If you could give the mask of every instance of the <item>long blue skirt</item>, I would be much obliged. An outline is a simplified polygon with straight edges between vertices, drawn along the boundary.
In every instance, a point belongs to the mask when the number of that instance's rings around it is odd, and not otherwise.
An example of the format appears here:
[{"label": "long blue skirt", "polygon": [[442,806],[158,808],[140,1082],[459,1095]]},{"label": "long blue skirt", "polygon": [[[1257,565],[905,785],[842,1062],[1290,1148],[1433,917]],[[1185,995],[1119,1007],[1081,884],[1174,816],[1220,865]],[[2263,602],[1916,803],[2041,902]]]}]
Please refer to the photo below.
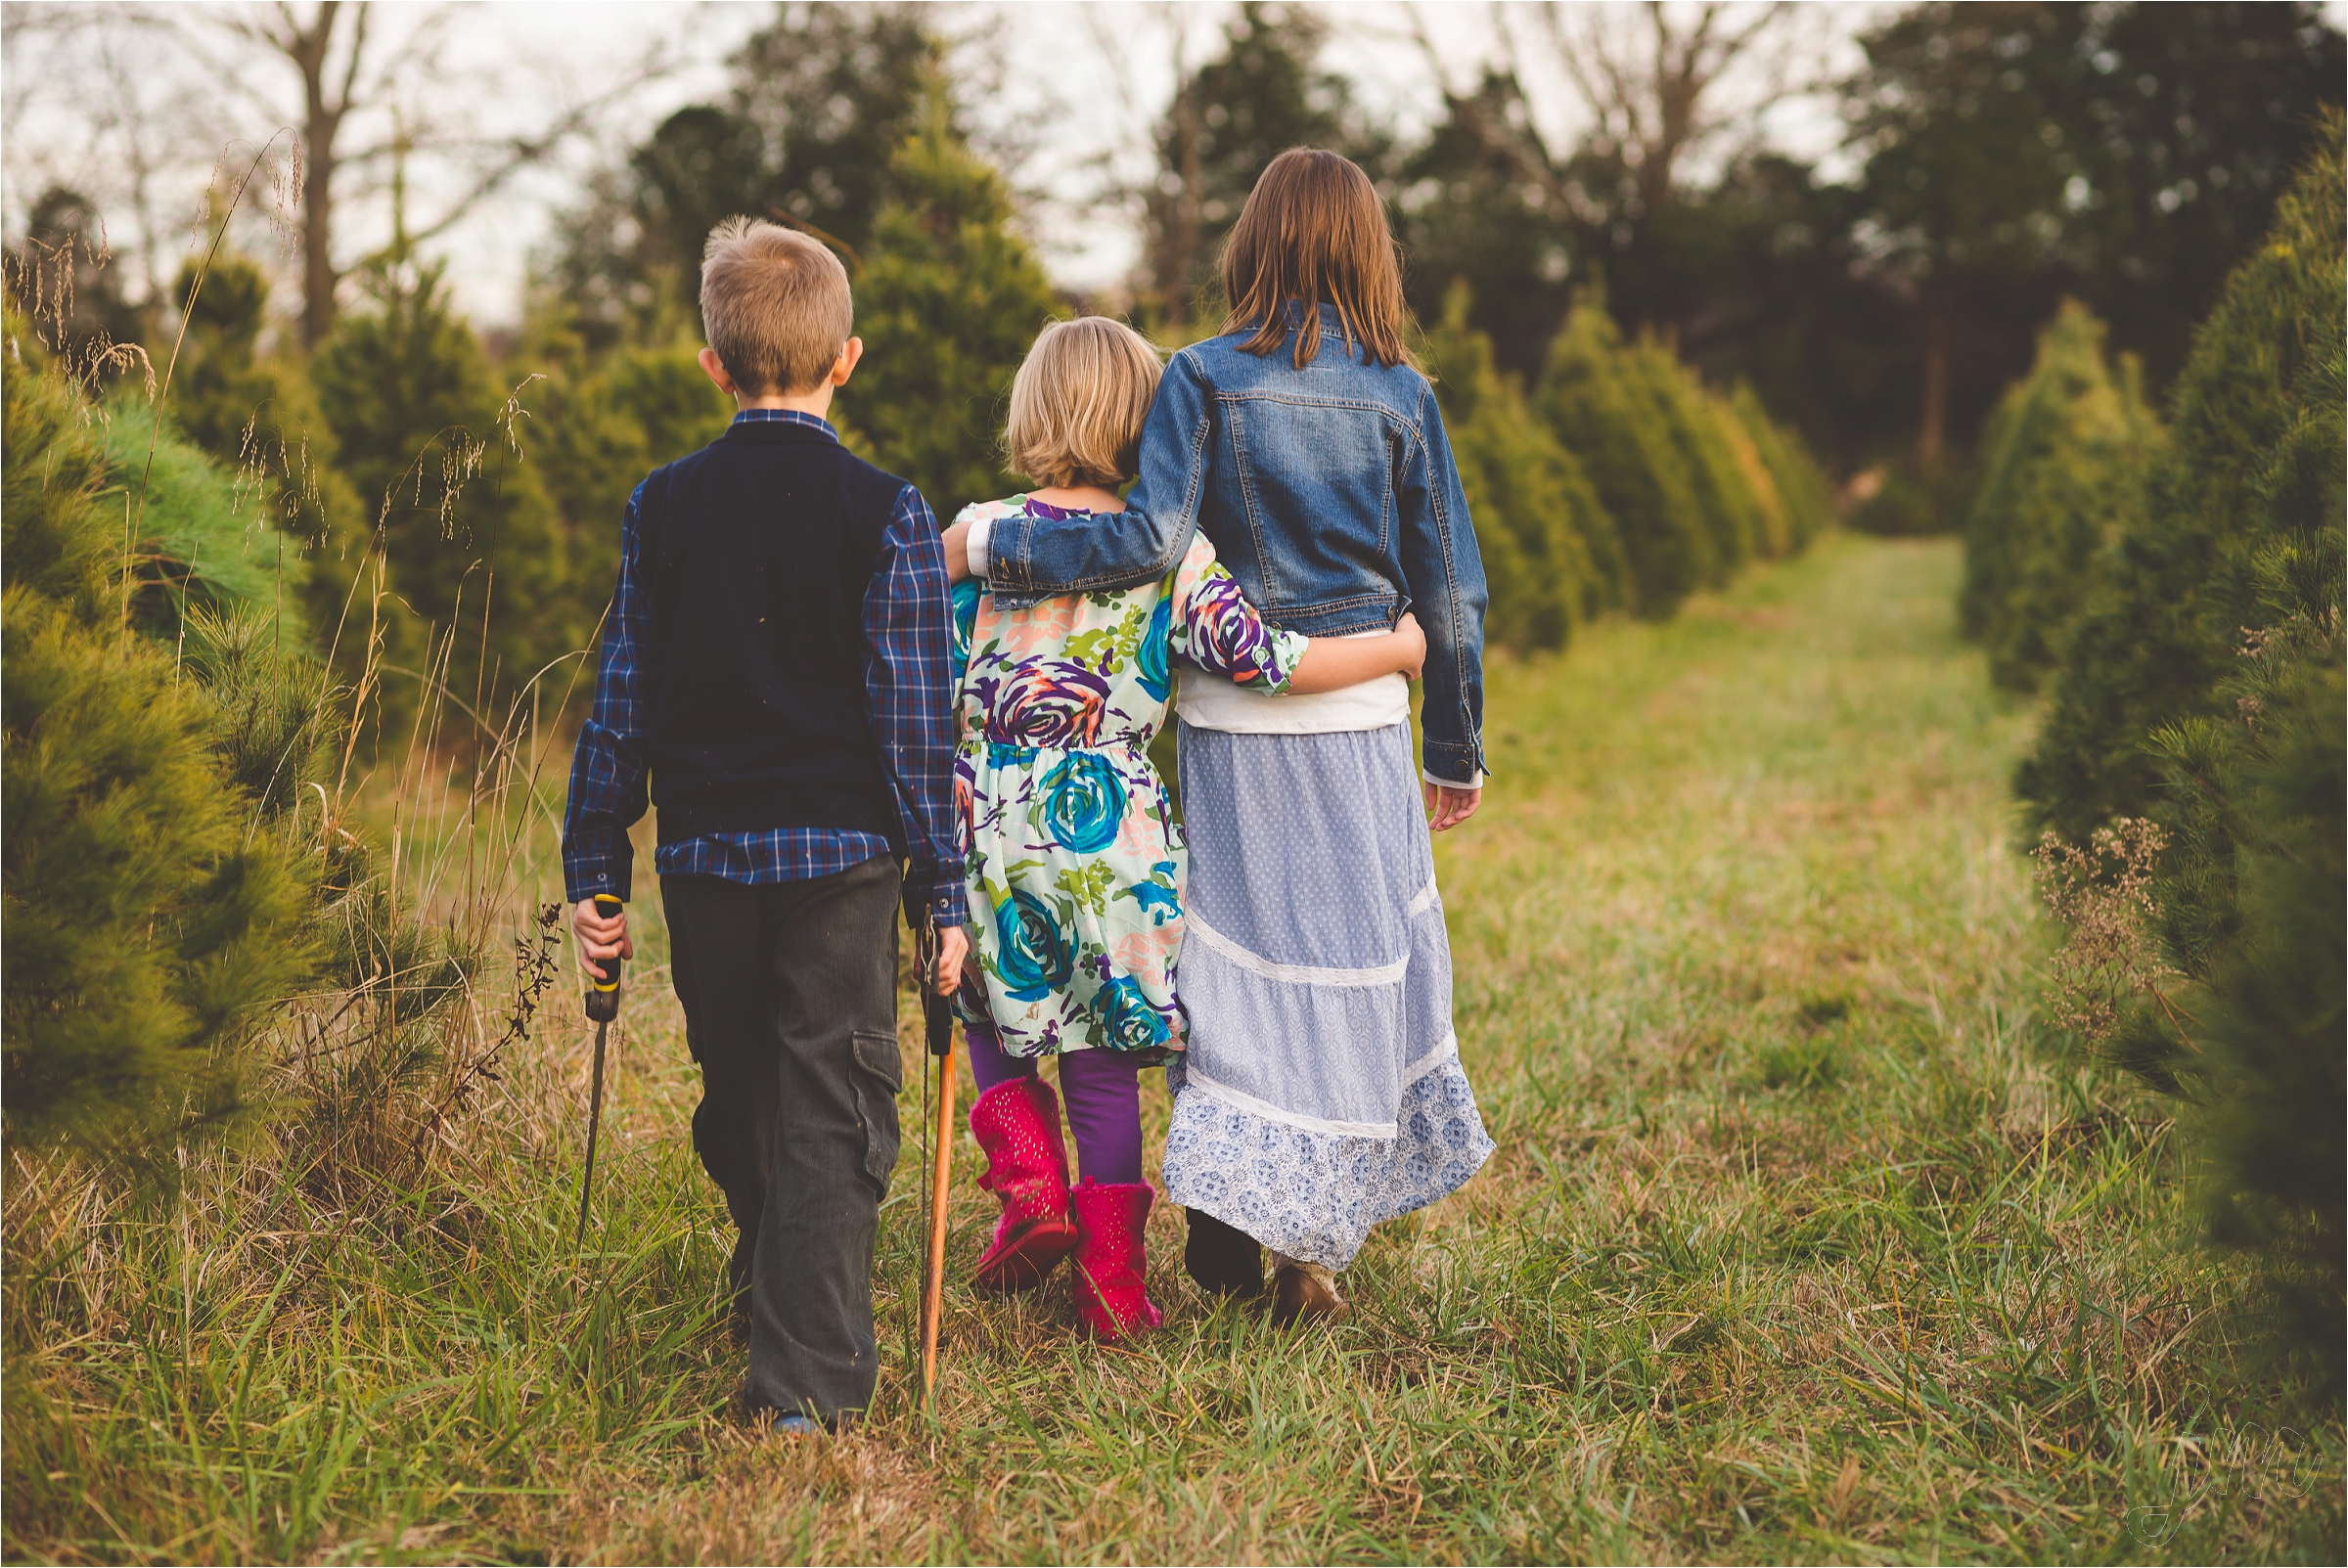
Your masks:
[{"label": "long blue skirt", "polygon": [[1189,1019],[1189,1052],[1167,1070],[1175,1101],[1162,1175],[1170,1197],[1242,1230],[1274,1250],[1339,1271],[1351,1262],[1374,1225],[1428,1204],[1465,1185],[1494,1149],[1462,1068],[1451,1019],[1451,960],[1408,727],[1299,736],[1237,734],[1182,726],[1178,739],[1183,813],[1190,849],[1185,940],[1176,986]]}]

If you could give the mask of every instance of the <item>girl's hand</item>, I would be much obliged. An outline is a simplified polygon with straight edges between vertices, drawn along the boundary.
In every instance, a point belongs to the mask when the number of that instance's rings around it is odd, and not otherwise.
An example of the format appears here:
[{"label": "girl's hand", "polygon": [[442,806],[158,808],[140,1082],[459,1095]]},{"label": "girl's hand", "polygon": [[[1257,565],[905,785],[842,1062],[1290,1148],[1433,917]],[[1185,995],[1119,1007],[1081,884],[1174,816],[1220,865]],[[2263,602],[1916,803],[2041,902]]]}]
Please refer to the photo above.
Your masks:
[{"label": "girl's hand", "polygon": [[971,525],[968,521],[957,521],[944,528],[942,540],[949,582],[960,582],[971,575],[968,560],[968,542]]},{"label": "girl's hand", "polygon": [[1444,831],[1463,823],[1472,816],[1480,804],[1482,789],[1462,789],[1455,786],[1422,783],[1425,806],[1433,831]]},{"label": "girl's hand", "polygon": [[1398,656],[1404,660],[1397,671],[1413,682],[1420,680],[1426,652],[1426,639],[1414,614],[1406,611],[1396,625],[1392,635],[1400,640],[1397,646]]}]

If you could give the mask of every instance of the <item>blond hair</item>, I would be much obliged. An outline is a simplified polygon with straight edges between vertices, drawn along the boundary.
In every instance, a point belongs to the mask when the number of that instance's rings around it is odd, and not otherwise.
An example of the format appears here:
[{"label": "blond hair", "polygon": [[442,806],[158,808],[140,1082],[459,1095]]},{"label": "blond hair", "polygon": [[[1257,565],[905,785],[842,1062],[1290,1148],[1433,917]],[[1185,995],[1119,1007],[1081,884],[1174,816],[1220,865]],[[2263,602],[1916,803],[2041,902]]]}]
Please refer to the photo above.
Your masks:
[{"label": "blond hair", "polygon": [[1163,370],[1154,348],[1130,327],[1106,317],[1089,316],[1046,326],[1016,375],[1011,393],[1005,441],[1012,469],[1049,487],[1092,483],[1110,488],[1135,474],[1140,436]]},{"label": "blond hair", "polygon": [[715,226],[705,243],[700,300],[706,339],[740,391],[752,397],[812,391],[830,372],[853,330],[852,300],[847,275],[839,260],[821,242],[767,221],[734,216]]},{"label": "blond hair", "polygon": [[1289,302],[1303,306],[1293,356],[1298,369],[1312,362],[1320,347],[1320,304],[1334,305],[1350,355],[1357,348],[1385,368],[1415,363],[1405,341],[1406,313],[1399,259],[1383,204],[1368,176],[1354,162],[1332,151],[1298,148],[1278,155],[1259,177],[1226,242],[1220,272],[1230,309],[1221,333],[1253,332],[1242,349],[1268,356],[1286,340]]}]

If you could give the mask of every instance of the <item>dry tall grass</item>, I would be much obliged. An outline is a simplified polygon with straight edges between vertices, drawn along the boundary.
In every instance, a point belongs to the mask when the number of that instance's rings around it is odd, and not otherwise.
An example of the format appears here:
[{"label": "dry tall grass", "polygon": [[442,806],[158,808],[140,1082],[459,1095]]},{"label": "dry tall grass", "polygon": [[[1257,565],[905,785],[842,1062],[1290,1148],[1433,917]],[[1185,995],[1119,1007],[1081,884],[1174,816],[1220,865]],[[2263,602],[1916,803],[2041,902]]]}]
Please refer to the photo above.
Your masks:
[{"label": "dry tall grass", "polygon": [[[1084,1346],[1059,1293],[1002,1303],[950,1288],[937,1410],[918,1411],[919,1141],[897,1174],[876,1270],[884,1367],[872,1420],[839,1441],[761,1439],[727,1411],[742,1357],[724,1328],[722,1209],[686,1142],[699,1080],[686,1056],[654,899],[614,1053],[596,1230],[583,1256],[570,1243],[589,1042],[564,975],[539,993],[528,1033],[498,1041],[545,969],[488,945],[530,935],[550,845],[543,733],[384,782],[378,809],[399,834],[383,901],[482,941],[434,995],[425,958],[300,1008],[318,1058],[281,1057],[289,1104],[343,1103],[321,1090],[436,1015],[435,1056],[371,1112],[281,1122],[193,1158],[175,1207],[125,1196],[80,1163],[12,1154],[7,1195],[6,1554],[18,1558],[138,1560],[2326,1559],[2341,1551],[2340,1426],[2296,1427],[2238,1357],[2240,1324],[2265,1306],[2194,1245],[2181,1155],[2161,1102],[2057,1055],[2035,1020],[2043,946],[2004,790],[2027,717],[1998,703],[1950,622],[1955,555],[1945,546],[1834,540],[1665,626],[1597,627],[1572,658],[1495,670],[1491,804],[1438,855],[1459,963],[1463,1052],[1502,1151],[1465,1193],[1379,1232],[1349,1277],[1350,1323],[1289,1336],[1198,1297],[1179,1275],[1180,1219],[1154,1220],[1152,1283],[1170,1322],[1126,1351]],[[955,1269],[975,1258],[989,1209],[969,1145],[957,1165]],[[922,1082],[907,1000],[908,1097]]]}]

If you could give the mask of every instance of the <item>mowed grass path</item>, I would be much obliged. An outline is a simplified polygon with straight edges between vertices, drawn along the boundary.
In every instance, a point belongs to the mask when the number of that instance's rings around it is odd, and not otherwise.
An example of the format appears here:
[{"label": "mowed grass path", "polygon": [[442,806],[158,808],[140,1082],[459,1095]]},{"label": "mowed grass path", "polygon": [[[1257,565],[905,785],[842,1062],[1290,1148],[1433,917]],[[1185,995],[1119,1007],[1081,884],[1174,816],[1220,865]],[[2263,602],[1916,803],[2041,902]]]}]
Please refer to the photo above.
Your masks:
[{"label": "mowed grass path", "polygon": [[1465,1057],[1501,1151],[1466,1192],[1377,1234],[1347,1277],[1356,1313],[1343,1326],[1280,1335],[1246,1309],[1210,1309],[1180,1275],[1181,1218],[1162,1209],[1151,1232],[1164,1330],[1110,1353],[1078,1342],[1061,1285],[1022,1302],[983,1301],[959,1284],[990,1223],[973,1147],[962,1142],[940,1396],[933,1418],[914,1409],[923,1160],[917,1066],[904,1104],[908,1136],[877,1263],[883,1368],[874,1418],[838,1441],[760,1440],[723,1409],[741,1362],[716,1316],[721,1215],[684,1142],[697,1084],[649,941],[612,1089],[614,1143],[596,1252],[574,1263],[567,1229],[584,1095],[582,1034],[563,1033],[470,1131],[475,1154],[398,1224],[379,1220],[242,1263],[233,1202],[180,1254],[168,1224],[132,1239],[158,1294],[144,1304],[79,1276],[87,1326],[63,1350],[10,1342],[6,1545],[10,1557],[293,1557],[577,1560],[2339,1560],[2343,1519],[2338,1423],[2287,1426],[2239,1365],[2242,1302],[2231,1272],[2193,1248],[2189,1171],[2161,1103],[2063,1063],[2031,1017],[2044,943],[2005,789],[2028,716],[1997,701],[1953,628],[1956,548],[1833,538],[1660,626],[1599,626],[1567,657],[1495,668],[1488,700],[1495,782],[1481,816],[1438,846]]}]

